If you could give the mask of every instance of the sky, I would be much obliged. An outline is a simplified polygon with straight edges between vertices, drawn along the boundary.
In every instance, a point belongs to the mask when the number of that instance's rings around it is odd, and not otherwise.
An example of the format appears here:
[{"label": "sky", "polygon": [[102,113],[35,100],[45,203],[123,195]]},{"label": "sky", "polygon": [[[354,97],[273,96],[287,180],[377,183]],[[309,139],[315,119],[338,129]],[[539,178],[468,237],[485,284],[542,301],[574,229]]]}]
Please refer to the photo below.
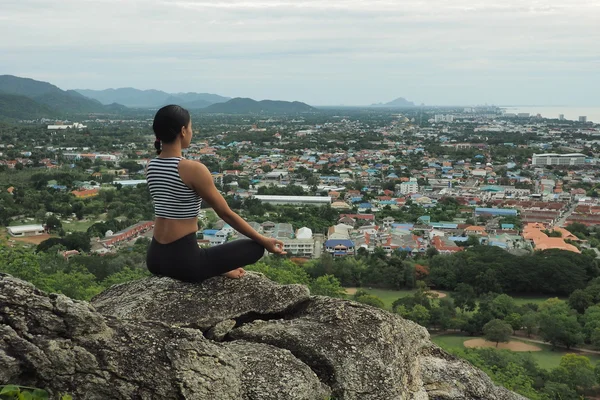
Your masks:
[{"label": "sky", "polygon": [[594,0],[183,0],[0,0],[0,74],[9,74],[51,82],[63,89],[101,89],[123,87],[163,90],[169,92],[205,92],[234,97],[304,101],[312,105],[368,105],[403,97],[418,104],[437,105],[543,105],[600,106],[600,0]]}]

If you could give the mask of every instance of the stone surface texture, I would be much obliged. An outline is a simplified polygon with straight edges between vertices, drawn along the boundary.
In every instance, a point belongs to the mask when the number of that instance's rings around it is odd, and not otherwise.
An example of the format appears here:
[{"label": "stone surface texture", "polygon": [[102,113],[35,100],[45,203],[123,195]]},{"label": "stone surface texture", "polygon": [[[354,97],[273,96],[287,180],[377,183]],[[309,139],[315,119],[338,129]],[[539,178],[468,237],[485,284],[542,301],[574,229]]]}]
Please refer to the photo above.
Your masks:
[{"label": "stone surface texture", "polygon": [[239,281],[217,276],[200,284],[182,283],[169,278],[154,277],[114,286],[94,298],[91,303],[72,300],[62,295],[41,292],[28,283],[0,273],[0,382],[46,388],[54,395],[67,392],[77,399],[169,399],[322,400],[467,399],[514,400],[524,398],[494,384],[486,375],[469,364],[446,353],[431,342],[425,329],[386,311],[349,301],[310,295],[306,287],[299,285],[279,285],[256,273],[249,273]]}]

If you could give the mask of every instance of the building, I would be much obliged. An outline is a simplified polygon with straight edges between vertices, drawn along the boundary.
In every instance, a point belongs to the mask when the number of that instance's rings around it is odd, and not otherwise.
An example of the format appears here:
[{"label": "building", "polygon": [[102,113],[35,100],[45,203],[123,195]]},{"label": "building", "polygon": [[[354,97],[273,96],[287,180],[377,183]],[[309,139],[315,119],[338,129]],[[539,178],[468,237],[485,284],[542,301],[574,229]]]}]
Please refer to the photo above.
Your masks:
[{"label": "building", "polygon": [[296,231],[295,238],[281,238],[284,244],[283,249],[289,254],[296,257],[313,258],[315,255],[315,243],[311,229],[303,227]]},{"label": "building", "polygon": [[532,161],[533,166],[581,166],[585,164],[585,160],[586,156],[584,154],[578,153],[559,154],[555,153],[546,153],[542,154],[533,154]]},{"label": "building", "polygon": [[587,116],[579,116],[579,122],[586,123],[587,121]]},{"label": "building", "polygon": [[102,241],[103,245],[106,247],[115,245],[123,241],[132,239],[142,233],[146,232],[154,227],[154,221],[142,221],[123,230],[113,234],[110,230],[106,232],[106,239]]},{"label": "building", "polygon": [[223,185],[223,181],[224,175],[221,173],[212,173],[212,177],[215,184],[216,185],[222,186]]},{"label": "building", "polygon": [[534,247],[534,250],[538,251],[552,249],[557,249],[580,253],[580,250],[575,246],[565,242],[565,239],[578,241],[578,238],[562,228],[551,229],[551,231],[557,231],[561,233],[562,237],[550,237],[544,232],[545,228],[545,225],[540,223],[529,223],[524,227],[523,236],[526,240],[530,240]]},{"label": "building", "polygon": [[225,230],[218,230],[214,229],[214,230],[207,229],[202,231],[203,239],[208,240],[209,246],[215,246],[223,244],[227,242],[228,234]]},{"label": "building", "polygon": [[99,194],[99,190],[96,188],[92,189],[75,191],[70,192],[76,197],[76,198],[81,199],[89,198],[97,196]]},{"label": "building", "polygon": [[7,227],[7,230],[10,235],[14,237],[24,237],[41,235],[45,233],[44,227],[41,225],[22,225],[20,226],[11,226]]},{"label": "building", "polygon": [[494,208],[476,208],[475,211],[475,215],[479,216],[480,215],[488,215],[496,217],[499,216],[517,216],[518,212],[516,209]]},{"label": "building", "polygon": [[125,186],[136,186],[139,184],[146,184],[147,182],[145,179],[143,180],[123,180],[113,181],[112,184],[115,185],[120,184],[118,185]]},{"label": "building", "polygon": [[440,254],[450,254],[462,251],[465,248],[456,245],[453,241],[446,237],[442,236],[435,236],[431,242],[432,244]]},{"label": "building", "polygon": [[277,205],[283,205],[287,204],[292,205],[313,205],[317,206],[326,205],[331,205],[331,198],[328,196],[296,196],[274,195],[255,195],[254,197],[262,202]]},{"label": "building", "polygon": [[418,183],[416,178],[411,178],[410,181],[401,183],[400,186],[400,193],[404,195],[408,194],[417,193],[418,193],[419,187]]},{"label": "building", "polygon": [[564,120],[565,120],[564,114],[559,114],[559,118],[558,116],[559,120],[563,121]]},{"label": "building", "polygon": [[74,123],[69,125],[65,124],[55,125],[48,125],[47,128],[49,130],[57,130],[72,129],[70,128],[77,129],[83,129],[88,127],[80,123]]},{"label": "building", "polygon": [[329,253],[336,257],[341,257],[349,255],[355,255],[355,245],[353,241],[346,239],[330,239],[325,242],[325,250]]},{"label": "building", "polygon": [[349,239],[350,237],[350,231],[351,231],[353,227],[352,226],[341,223],[334,226],[329,227],[327,237],[329,239]]}]

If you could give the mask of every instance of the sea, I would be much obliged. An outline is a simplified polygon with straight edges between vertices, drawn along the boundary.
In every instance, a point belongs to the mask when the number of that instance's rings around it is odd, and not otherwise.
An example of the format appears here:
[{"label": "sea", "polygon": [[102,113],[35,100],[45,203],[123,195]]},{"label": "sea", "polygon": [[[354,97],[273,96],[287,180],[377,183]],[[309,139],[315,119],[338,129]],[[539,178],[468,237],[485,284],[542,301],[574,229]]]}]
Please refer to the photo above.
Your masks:
[{"label": "sea", "polygon": [[565,119],[577,121],[580,116],[586,116],[588,122],[600,123],[600,107],[592,107],[546,106],[547,107],[539,106],[520,106],[518,107],[501,107],[508,113],[528,113],[532,116],[539,114],[544,118],[557,119],[560,114],[564,114]]}]

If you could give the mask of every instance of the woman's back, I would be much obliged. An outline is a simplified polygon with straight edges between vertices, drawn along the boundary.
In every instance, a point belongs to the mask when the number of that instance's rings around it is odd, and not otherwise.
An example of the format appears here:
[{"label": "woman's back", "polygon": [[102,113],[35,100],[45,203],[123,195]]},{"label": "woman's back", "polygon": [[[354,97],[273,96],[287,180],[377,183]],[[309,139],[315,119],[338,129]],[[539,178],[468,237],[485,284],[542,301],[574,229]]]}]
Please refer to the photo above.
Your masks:
[{"label": "woman's back", "polygon": [[158,157],[151,160],[148,165],[146,173],[148,187],[154,203],[156,217],[168,219],[184,219],[197,218],[200,210],[202,198],[191,188],[182,181],[179,171],[179,165],[182,157],[172,157],[164,158]]}]

